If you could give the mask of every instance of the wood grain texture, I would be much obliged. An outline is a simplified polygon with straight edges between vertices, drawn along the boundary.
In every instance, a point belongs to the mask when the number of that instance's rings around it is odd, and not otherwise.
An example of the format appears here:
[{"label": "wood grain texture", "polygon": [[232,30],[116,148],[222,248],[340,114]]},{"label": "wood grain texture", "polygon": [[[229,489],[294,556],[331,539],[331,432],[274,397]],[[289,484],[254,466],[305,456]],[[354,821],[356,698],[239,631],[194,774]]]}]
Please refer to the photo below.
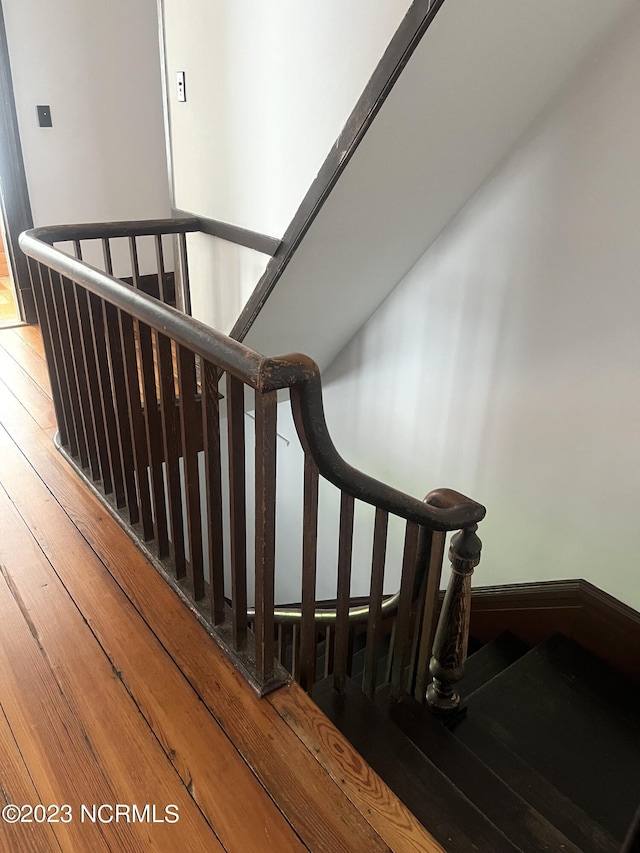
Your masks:
[{"label": "wood grain texture", "polygon": [[[80,487],[74,474],[40,431],[13,421],[12,438],[28,447],[30,459],[46,479],[50,489],[148,624],[153,625],[156,635],[252,769],[306,845],[313,851],[376,851],[388,849],[370,825],[326,774],[274,709],[255,694],[130,540],[92,495]],[[11,417],[0,396],[5,426]]]},{"label": "wood grain texture", "polygon": [[7,334],[2,336],[1,343],[2,348],[12,357],[18,366],[22,368],[39,387],[47,397],[51,398],[51,386],[46,362],[43,356],[38,353],[17,334]]},{"label": "wood grain texture", "polygon": [[294,683],[268,696],[268,700],[336,782],[348,792],[348,796],[361,813],[366,814],[369,821],[394,851],[438,851],[442,849],[415,818],[299,686]]},{"label": "wood grain texture", "polygon": [[[3,709],[0,706],[0,807],[10,804],[28,804],[33,805],[43,801],[36,788],[16,742]],[[36,823],[12,824],[0,819],[0,849],[8,851],[19,850],[25,853],[47,853],[47,851],[60,851],[61,847],[56,837],[53,825]]]},{"label": "wood grain texture", "polygon": [[31,416],[42,429],[46,429],[56,425],[56,421],[51,400],[28,374],[8,353],[4,348],[0,346],[0,375],[4,383],[12,392]]},{"label": "wood grain texture", "polygon": [[[40,538],[41,545],[57,576],[48,582],[62,585],[83,616],[115,673],[123,684],[186,786],[227,849],[268,849],[267,842],[283,850],[298,850],[301,846],[275,806],[193,690],[167,655],[57,502],[46,500],[46,488],[5,434],[0,432],[0,448],[5,462],[2,476],[26,526]],[[251,813],[240,823],[235,813],[237,802],[252,802]],[[89,571],[92,584],[85,582]]]},{"label": "wood grain texture", "polygon": [[24,325],[26,326],[15,327],[11,330],[13,334],[18,337],[26,343],[39,355],[44,359],[45,357],[45,352],[39,327],[36,325]]},{"label": "wood grain texture", "polygon": [[[0,420],[15,445],[27,458],[33,474],[26,476],[25,460],[18,465],[23,485],[11,487],[36,537],[44,526],[41,543],[61,577],[64,570],[64,589],[82,610],[95,640],[99,641],[116,687],[127,686],[140,719],[155,732],[164,755],[172,758],[175,778],[191,779],[190,791],[209,820],[214,822],[214,776],[226,766],[222,741],[216,741],[217,765],[206,748],[200,756],[191,743],[194,730],[212,737],[205,722],[232,742],[242,767],[251,769],[250,777],[266,791],[284,817],[274,817],[268,845],[245,841],[235,848],[225,840],[226,849],[300,849],[301,843],[312,851],[372,851],[398,849],[393,825],[384,837],[370,814],[354,805],[355,794],[349,791],[350,779],[333,779],[288,723],[269,702],[259,699],[104,508],[81,484],[50,441],[51,430],[40,429],[16,398],[0,383]],[[236,794],[231,811],[236,822],[252,823],[247,816],[255,806],[253,797],[242,799]],[[156,653],[168,654],[176,670],[168,676],[156,669]],[[109,624],[122,613],[122,636],[108,635]],[[133,632],[136,619],[151,628],[146,635]],[[168,697],[165,713],[154,704],[159,696]],[[288,841],[271,834],[284,829],[290,832]],[[40,501],[29,496],[29,489],[35,489],[37,479]],[[224,820],[217,818],[216,832],[224,833]],[[47,513],[38,512],[45,499],[48,503]],[[196,712],[189,695],[198,697]],[[59,525],[65,536],[55,533]],[[69,523],[78,533],[70,534]],[[118,605],[113,604],[114,589]]]},{"label": "wood grain texture", "polygon": [[0,604],[3,614],[1,668],[3,673],[2,704],[34,779],[47,803],[69,803],[77,814],[81,803],[117,803],[156,804],[162,812],[166,804],[176,803],[181,817],[176,824],[114,822],[100,825],[78,820],[58,825],[73,835],[74,849],[175,850],[178,843],[181,849],[194,851],[222,849],[184,784],[178,780],[154,736],[84,621],[3,490],[0,494],[0,525],[12,531],[11,542],[0,543],[0,560],[4,582],[0,589]]}]

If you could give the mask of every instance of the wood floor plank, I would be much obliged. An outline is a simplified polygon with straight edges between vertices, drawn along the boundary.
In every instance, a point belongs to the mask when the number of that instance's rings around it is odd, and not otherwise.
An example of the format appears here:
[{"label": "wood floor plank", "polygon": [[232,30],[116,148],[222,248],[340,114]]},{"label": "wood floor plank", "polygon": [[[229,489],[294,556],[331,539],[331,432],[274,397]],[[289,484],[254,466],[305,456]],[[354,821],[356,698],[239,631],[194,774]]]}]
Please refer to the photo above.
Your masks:
[{"label": "wood floor plank", "polygon": [[340,789],[326,773],[272,706],[255,695],[219,649],[208,641],[206,633],[122,530],[113,521],[104,507],[85,489],[79,486],[76,475],[40,431],[0,394],[2,420],[16,443],[28,452],[29,458],[58,500],[158,637],[265,787],[277,801],[280,808],[305,844],[313,851],[377,851],[390,849]]},{"label": "wood floor plank", "polygon": [[[80,803],[118,802],[118,798],[106,779],[93,754],[89,738],[64,694],[40,644],[35,629],[31,629],[4,579],[0,579],[0,610],[2,617],[0,652],[0,700],[18,744],[45,804],[69,804],[77,813]],[[82,825],[77,819],[67,823],[52,824],[64,850],[82,849],[84,844],[97,851],[110,851],[102,823]],[[116,827],[115,838],[122,843],[132,840],[127,825]]]},{"label": "wood floor plank", "polygon": [[[0,478],[29,529],[36,533],[56,574],[51,581],[59,580],[83,616],[109,660],[114,671],[124,684],[172,763],[227,850],[265,850],[300,851],[304,847],[282,815],[199,698],[57,502],[51,500],[48,490],[4,431],[0,428],[0,452],[3,462]],[[240,822],[235,810],[240,802],[251,803],[251,808]]]},{"label": "wood floor plank", "polygon": [[[175,804],[180,812],[178,823],[144,823],[114,822],[99,826],[105,849],[173,851],[177,849],[195,851],[223,849],[151,733],[120,679],[116,678],[107,659],[3,490],[0,494],[0,529],[12,530],[11,541],[0,541],[0,564],[5,584],[0,586],[0,606],[3,610],[1,665],[3,681],[1,700],[23,754],[30,745],[26,731],[30,722],[38,737],[38,748],[26,760],[40,789],[48,785],[49,802],[69,802],[76,812],[82,803],[155,804],[162,815],[167,804]],[[94,824],[74,822],[61,825],[81,834],[74,839],[75,849],[97,849],[92,836]]]},{"label": "wood floor plank", "polygon": [[39,327],[35,325],[26,325],[24,326],[14,327],[11,332],[19,337],[26,343],[39,355],[44,359],[45,355],[41,333]]},{"label": "wood floor plank", "polygon": [[[396,801],[393,794],[366,767],[328,722],[325,731],[307,707],[307,698],[260,700],[105,509],[80,482],[75,473],[51,444],[52,425],[40,428],[28,413],[17,382],[14,394],[0,382],[0,421],[28,461],[32,474],[40,479],[39,492],[46,484],[48,501],[55,511],[47,514],[46,534],[41,535],[36,502],[27,501],[30,525],[61,571],[68,563],[60,558],[60,541],[51,525],[62,510],[108,571],[157,639],[143,639],[131,633],[136,617],[128,622],[121,641],[105,639],[113,590],[108,581],[99,583],[94,594],[81,571],[64,568],[65,592],[72,589],[76,605],[90,612],[83,614],[110,661],[120,686],[125,682],[141,713],[156,732],[165,752],[175,752],[173,763],[183,780],[191,776],[193,794],[213,824],[215,810],[210,798],[200,797],[206,778],[205,758],[189,751],[189,736],[181,739],[168,718],[153,707],[154,691],[173,707],[177,724],[202,728],[205,720],[216,721],[311,851],[439,850],[434,841]],[[171,675],[168,684],[149,686],[162,680],[152,661],[157,648],[158,643],[171,657],[183,675]],[[0,332],[0,349],[3,334],[17,335],[42,355],[42,346],[36,326]],[[252,803],[236,803],[234,819],[244,822]],[[200,697],[203,712],[195,712],[187,695],[190,690]],[[43,421],[54,418],[51,402],[38,411]],[[105,603],[104,619],[99,619],[100,597]],[[184,700],[186,708],[183,717],[176,710]],[[149,662],[148,679],[139,671]],[[87,587],[90,593],[81,598],[80,587]],[[80,554],[84,547],[77,541],[73,547]],[[279,849],[283,845],[275,843],[263,849]],[[191,687],[179,686],[183,676]]]},{"label": "wood floor plank", "polygon": [[345,790],[360,812],[367,815],[370,823],[396,853],[430,851],[442,853],[442,849],[407,808],[401,802],[335,727],[330,722],[321,710],[296,683],[269,695],[268,700],[300,738],[322,766],[336,780],[346,781]]},{"label": "wood floor plank", "polygon": [[11,391],[42,429],[46,429],[56,425],[56,421],[51,400],[36,383],[14,360],[4,349],[0,346],[0,375],[4,383]]},{"label": "wood floor plank", "polygon": [[[9,805],[35,805],[43,802],[34,784],[14,737],[3,709],[0,706],[0,808]],[[61,848],[54,831],[53,824],[33,822],[27,823],[12,823],[0,819],[0,849],[6,851],[19,850],[25,853],[48,853],[48,851],[60,851]]]},{"label": "wood floor plank", "polygon": [[32,379],[37,384],[47,397],[51,398],[51,387],[46,360],[40,355],[18,335],[14,334],[0,335],[0,345]]}]

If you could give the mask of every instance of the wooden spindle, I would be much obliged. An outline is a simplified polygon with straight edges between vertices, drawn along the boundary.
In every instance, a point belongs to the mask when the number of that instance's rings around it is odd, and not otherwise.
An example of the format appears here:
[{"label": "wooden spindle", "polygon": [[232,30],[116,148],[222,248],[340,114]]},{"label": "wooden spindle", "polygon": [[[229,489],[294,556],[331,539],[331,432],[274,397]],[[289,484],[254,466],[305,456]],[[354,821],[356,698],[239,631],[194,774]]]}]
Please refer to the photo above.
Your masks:
[{"label": "wooden spindle", "polygon": [[372,562],[367,630],[362,690],[372,700],[376,689],[378,644],[380,638],[381,616],[388,521],[388,513],[380,508],[376,508],[373,543]]},{"label": "wooden spindle", "polygon": [[343,491],[341,495],[338,559],[337,604],[335,635],[334,672],[334,689],[343,693],[346,684],[349,644],[349,608],[352,561],[352,553],[354,522],[354,498]]},{"label": "wooden spindle", "polygon": [[449,553],[452,566],[451,575],[440,615],[429,669],[433,680],[427,689],[426,700],[429,707],[438,712],[449,713],[456,710],[461,700],[454,687],[462,677],[466,659],[469,633],[471,594],[471,577],[475,568],[479,564],[482,544],[476,533],[478,524],[473,524],[459,532],[452,538]]},{"label": "wooden spindle", "polygon": [[135,477],[132,435],[128,409],[125,368],[119,328],[118,310],[111,304],[103,301],[102,308],[104,325],[110,370],[120,463],[129,518],[129,522],[133,525],[138,523],[140,515]]},{"label": "wooden spindle", "polygon": [[86,378],[92,437],[95,443],[98,465],[97,471],[93,473],[94,481],[101,479],[105,495],[111,494],[113,490],[109,455],[106,438],[106,428],[101,393],[96,346],[93,336],[93,327],[91,321],[91,312],[88,292],[78,284],[74,286],[77,313],[79,320],[80,336],[82,343],[82,354],[83,368]]},{"label": "wooden spindle", "polygon": [[274,638],[275,529],[276,485],[276,447],[277,391],[262,393],[256,391],[255,476],[255,611],[256,673],[259,681],[264,684],[273,677],[275,652]]},{"label": "wooden spindle", "polygon": [[216,366],[207,361],[202,361],[202,405],[204,461],[206,485],[206,501],[209,567],[211,598],[211,617],[214,625],[221,624],[225,618],[222,500],[222,489],[220,443],[219,394],[218,387],[220,372]]},{"label": "wooden spindle", "polygon": [[156,260],[158,280],[158,297],[163,303],[168,304],[167,291],[167,279],[164,261],[164,251],[162,241],[162,235],[159,234],[155,236],[155,242]]},{"label": "wooden spindle", "polygon": [[191,315],[191,305],[190,286],[186,235],[183,231],[179,237],[179,248],[180,270],[182,291],[183,311],[186,315]]},{"label": "wooden spindle", "polygon": [[305,452],[304,473],[303,506],[302,580],[302,601],[301,605],[302,615],[300,635],[300,660],[299,681],[303,689],[310,693],[315,679],[316,636],[315,615],[316,593],[317,549],[318,498],[319,471],[311,456]]},{"label": "wooden spindle", "polygon": [[227,373],[226,391],[227,395],[228,448],[229,476],[230,530],[231,581],[232,591],[232,634],[235,648],[241,650],[246,646],[247,628],[246,521],[245,439],[244,383]]},{"label": "wooden spindle", "polygon": [[128,429],[131,439],[138,497],[139,514],[144,540],[151,541],[154,537],[154,531],[149,484],[146,433],[140,394],[140,386],[133,323],[131,316],[122,311],[118,311],[122,360],[124,370],[128,418]]},{"label": "wooden spindle", "polygon": [[132,280],[133,287],[140,290],[140,283],[139,264],[138,255],[137,240],[135,236],[129,238],[129,245],[131,266]]},{"label": "wooden spindle", "polygon": [[60,279],[59,275],[48,270],[48,283],[43,278],[43,292],[52,331],[52,340],[56,354],[57,364],[63,368],[59,373],[62,385],[65,390],[68,432],[70,450],[73,457],[79,459],[86,458],[86,449],[83,444],[83,437],[78,397],[73,370],[67,326],[64,315]]},{"label": "wooden spindle", "polygon": [[62,308],[62,322],[66,327],[66,338],[70,351],[71,371],[75,381],[76,400],[79,411],[79,420],[82,437],[80,444],[80,458],[82,467],[89,469],[92,479],[96,480],[100,479],[100,475],[97,451],[95,439],[95,431],[89,401],[89,394],[86,371],[83,361],[83,342],[79,322],[75,292],[75,284],[68,279],[60,276],[60,288]]},{"label": "wooden spindle", "polygon": [[199,480],[197,424],[195,356],[191,351],[178,344],[177,351],[179,400],[182,450],[183,450],[186,511],[189,547],[189,564],[187,570],[187,576],[192,588],[192,593],[196,602],[205,596],[200,488]]},{"label": "wooden spindle", "polygon": [[412,522],[407,522],[405,536],[403,560],[397,616],[395,627],[394,646],[391,665],[391,673],[392,695],[398,697],[404,688],[404,671],[406,660],[406,651],[409,638],[410,619],[417,565],[419,526]]},{"label": "wooden spindle", "polygon": [[186,577],[186,565],[182,490],[179,461],[182,455],[179,414],[174,375],[174,363],[171,340],[156,331],[155,335],[158,363],[162,439],[168,500],[169,520],[171,535],[171,554],[176,580]]},{"label": "wooden spindle", "polygon": [[64,386],[64,379],[62,373],[62,365],[59,360],[56,345],[60,342],[54,339],[56,333],[51,325],[43,290],[46,282],[48,286],[48,276],[43,280],[47,273],[47,269],[31,258],[27,257],[28,265],[38,320],[42,336],[57,423],[59,438],[62,446],[69,448],[70,444],[70,429],[68,419],[68,401],[66,397],[67,391]]},{"label": "wooden spindle", "polygon": [[431,678],[429,670],[437,623],[439,595],[446,541],[446,534],[442,531],[430,531],[423,527],[420,533],[418,561],[426,563],[426,570],[418,603],[418,621],[415,636],[415,646],[411,664],[412,682],[412,691],[415,699],[422,704],[426,697],[426,690]]},{"label": "wooden spindle", "polygon": [[[109,363],[107,351],[107,338],[104,320],[103,300],[93,294],[88,294],[89,300],[90,320],[95,357],[98,371],[100,400],[105,428],[105,436],[107,447],[107,463],[114,494],[115,504],[118,509],[126,506],[126,497],[118,437],[114,393],[111,381]],[[105,493],[109,493],[105,482]]]}]

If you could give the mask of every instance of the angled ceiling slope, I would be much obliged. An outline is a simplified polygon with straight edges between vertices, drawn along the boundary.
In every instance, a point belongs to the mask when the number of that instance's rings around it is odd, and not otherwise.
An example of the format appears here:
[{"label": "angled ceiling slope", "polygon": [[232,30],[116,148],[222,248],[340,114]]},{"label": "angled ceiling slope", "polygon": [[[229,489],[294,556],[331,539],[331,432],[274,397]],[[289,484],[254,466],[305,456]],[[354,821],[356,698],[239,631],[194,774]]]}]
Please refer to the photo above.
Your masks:
[{"label": "angled ceiling slope", "polygon": [[312,356],[325,369],[486,178],[594,46],[634,0],[535,0],[445,0],[309,229],[244,339],[249,346],[267,355],[299,350]]}]

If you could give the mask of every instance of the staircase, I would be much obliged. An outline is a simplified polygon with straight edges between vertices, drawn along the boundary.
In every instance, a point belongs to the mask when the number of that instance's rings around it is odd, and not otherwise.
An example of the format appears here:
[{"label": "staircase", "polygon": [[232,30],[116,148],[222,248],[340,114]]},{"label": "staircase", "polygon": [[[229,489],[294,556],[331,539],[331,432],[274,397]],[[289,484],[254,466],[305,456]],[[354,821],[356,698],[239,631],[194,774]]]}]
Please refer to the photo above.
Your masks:
[{"label": "staircase", "polygon": [[618,850],[632,821],[640,793],[640,688],[565,635],[557,634],[531,649],[509,632],[471,654],[460,686],[461,706],[452,716],[440,719],[410,697],[391,699],[389,684],[377,690],[374,704],[368,700],[351,678],[343,695],[335,692],[330,678],[316,685],[313,697],[325,713],[448,851],[580,851],[602,853]]}]

